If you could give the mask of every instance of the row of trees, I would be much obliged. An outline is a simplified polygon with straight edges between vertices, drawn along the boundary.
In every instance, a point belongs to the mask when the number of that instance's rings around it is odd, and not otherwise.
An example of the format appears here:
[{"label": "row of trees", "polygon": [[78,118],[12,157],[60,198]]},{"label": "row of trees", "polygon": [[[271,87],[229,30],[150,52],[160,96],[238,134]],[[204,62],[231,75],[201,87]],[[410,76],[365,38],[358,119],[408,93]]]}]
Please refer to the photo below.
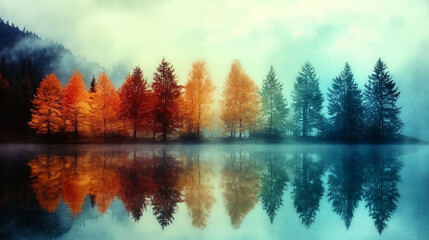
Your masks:
[{"label": "row of trees", "polygon": [[[287,154],[276,152],[267,153],[229,152],[221,158],[222,166],[219,171],[223,204],[233,227],[238,229],[243,221],[259,202],[272,223],[284,204],[292,204],[303,225],[308,228],[316,221],[322,197],[325,193],[333,211],[343,220],[346,228],[351,226],[355,211],[360,202],[364,203],[380,234],[386,228],[391,217],[394,213],[400,196],[397,185],[400,181],[399,172],[402,166],[397,153],[384,149],[361,151],[348,150],[328,154],[319,152],[315,154],[296,152]],[[216,200],[214,182],[216,167],[211,160],[200,159],[200,153],[188,152],[174,156],[164,150],[159,151],[112,153],[114,152],[81,152],[63,155],[53,154],[41,154],[30,161],[32,190],[41,207],[51,213],[59,207],[62,198],[75,217],[82,212],[85,199],[89,195],[93,207],[97,207],[101,215],[106,212],[116,196],[123,204],[125,209],[135,221],[139,221],[149,207],[163,228],[172,223],[180,201],[186,204],[192,225],[203,230],[206,226]],[[329,177],[325,188],[322,179],[324,173]],[[291,200],[284,196],[290,187]]]},{"label": "row of trees", "polygon": [[[139,67],[135,67],[132,74],[127,76],[121,88],[117,91],[108,76],[104,73],[100,74],[97,80],[93,78],[89,91],[87,91],[81,75],[76,70],[71,77],[68,84],[62,89],[60,81],[54,74],[50,74],[42,81],[33,101],[32,119],[29,123],[32,128],[36,129],[37,133],[50,135],[57,132],[69,133],[76,137],[80,135],[108,136],[119,135],[127,135],[130,130],[135,140],[139,131],[145,134],[151,133],[154,139],[158,133],[163,140],[167,140],[167,135],[175,132],[179,129],[184,133],[200,134],[201,128],[206,126],[212,117],[209,104],[212,104],[214,87],[204,61],[199,61],[194,63],[190,72],[188,81],[185,87],[178,84],[172,65],[163,59],[154,75],[154,81],[150,85]],[[181,95],[184,87],[185,93]]]},{"label": "row of trees", "polygon": [[[283,86],[276,76],[275,70],[271,67],[259,92],[261,108],[248,108],[239,101],[230,100],[231,79],[237,79],[229,75],[224,92],[225,101],[222,118],[225,123],[226,128],[230,129],[230,116],[234,119],[240,123],[238,130],[240,138],[242,130],[242,119],[247,120],[248,131],[249,135],[253,134],[270,138],[281,138],[290,133],[297,137],[319,136],[344,141],[356,141],[361,139],[384,140],[393,139],[399,137],[403,126],[399,116],[401,107],[396,106],[400,93],[385,64],[380,58],[376,64],[363,93],[356,84],[350,65],[346,63],[343,71],[333,79],[332,85],[328,90],[328,118],[323,112],[323,106],[324,98],[319,86],[319,81],[314,68],[309,61],[304,64],[293,85],[291,110],[289,109],[286,99],[283,94]],[[248,96],[246,103],[257,107],[259,99],[257,95],[248,93],[253,90],[244,88],[234,92],[236,100]],[[227,108],[235,103],[239,104],[233,108],[238,112],[236,113]],[[245,116],[257,116],[257,110],[260,110],[259,118],[250,118]],[[225,114],[230,112],[234,113],[230,115]],[[235,135],[231,130],[231,136]],[[255,84],[248,84],[249,87]]]},{"label": "row of trees", "polygon": [[[391,139],[399,136],[403,125],[399,117],[400,109],[396,104],[400,93],[385,64],[379,59],[376,64],[363,93],[356,84],[350,65],[346,63],[343,71],[333,79],[332,85],[328,90],[328,118],[323,112],[324,98],[319,86],[319,79],[310,61],[304,64],[294,83],[292,93],[292,103],[289,107],[283,92],[283,85],[279,80],[271,66],[260,90],[244,70],[239,61],[233,62],[225,83],[220,108],[220,117],[225,135],[232,137],[251,137],[282,138],[292,135],[298,137],[316,136],[348,141],[356,141],[362,138],[380,140]],[[139,67],[135,67],[132,73],[128,75],[119,90],[115,89],[108,76],[104,73],[100,74],[97,80],[93,78],[88,92],[81,76],[76,70],[63,90],[59,80],[54,74],[50,74],[42,81],[32,102],[34,106],[30,126],[42,134],[67,133],[76,137],[80,135],[107,136],[132,134],[134,140],[140,131],[144,136],[160,137],[164,141],[169,134],[180,134],[190,137],[201,137],[204,129],[215,130],[216,126],[213,108],[215,86],[212,81],[205,62],[201,60],[193,63],[185,86],[179,85],[172,65],[163,59],[154,75],[153,83],[149,83]],[[7,85],[7,80],[2,79],[2,85]]]}]

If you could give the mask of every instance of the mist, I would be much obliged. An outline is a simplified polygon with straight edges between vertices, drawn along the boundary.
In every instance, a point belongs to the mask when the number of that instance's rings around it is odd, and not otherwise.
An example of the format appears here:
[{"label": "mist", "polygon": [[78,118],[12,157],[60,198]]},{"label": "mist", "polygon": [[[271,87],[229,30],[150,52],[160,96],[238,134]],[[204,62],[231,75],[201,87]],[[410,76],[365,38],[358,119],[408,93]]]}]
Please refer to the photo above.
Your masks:
[{"label": "mist", "polygon": [[[66,1],[30,0],[14,1],[0,0],[0,14],[2,18],[39,34],[43,38],[59,42],[74,53],[100,65],[99,71],[107,71],[117,87],[121,85],[126,73],[138,64],[150,82],[160,61],[164,57],[174,65],[180,84],[186,82],[192,62],[199,59],[205,59],[211,75],[217,87],[217,96],[220,97],[229,68],[234,59],[239,59],[250,76],[260,86],[271,64],[284,84],[285,97],[291,102],[290,92],[301,65],[307,60],[312,62],[320,79],[320,87],[325,94],[334,77],[340,73],[346,61],[350,64],[357,82],[362,91],[378,57],[384,60],[401,92],[399,104],[402,108],[402,118],[404,122],[403,134],[429,140],[429,130],[426,123],[429,119],[427,90],[429,90],[428,51],[429,30],[426,25],[429,20],[429,3],[424,0],[377,1],[341,1],[331,0],[318,3],[309,0],[291,1],[221,1],[213,2],[189,1],[185,3],[178,1]],[[71,62],[65,54],[55,67],[62,81],[69,78],[74,67],[83,73],[87,84],[94,73],[86,70],[85,66]]]}]

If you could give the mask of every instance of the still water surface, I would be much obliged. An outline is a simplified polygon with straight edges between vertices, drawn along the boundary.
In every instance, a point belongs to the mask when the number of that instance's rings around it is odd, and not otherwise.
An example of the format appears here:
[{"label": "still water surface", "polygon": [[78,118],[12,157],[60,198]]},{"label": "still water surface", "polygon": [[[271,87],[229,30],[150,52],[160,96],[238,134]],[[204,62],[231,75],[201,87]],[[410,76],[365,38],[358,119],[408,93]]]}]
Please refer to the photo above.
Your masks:
[{"label": "still water surface", "polygon": [[264,145],[103,145],[59,146],[27,145],[0,145],[0,239],[348,239],[426,239],[429,235],[429,146],[368,146],[326,145],[322,146]]}]

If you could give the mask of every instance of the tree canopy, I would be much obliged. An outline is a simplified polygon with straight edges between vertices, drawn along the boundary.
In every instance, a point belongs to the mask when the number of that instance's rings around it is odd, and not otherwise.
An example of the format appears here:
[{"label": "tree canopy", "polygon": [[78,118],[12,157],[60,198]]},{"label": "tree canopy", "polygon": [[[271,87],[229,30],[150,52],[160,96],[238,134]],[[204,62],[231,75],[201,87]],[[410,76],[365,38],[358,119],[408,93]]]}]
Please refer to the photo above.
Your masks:
[{"label": "tree canopy", "polygon": [[292,103],[294,114],[294,122],[295,134],[299,136],[299,135],[304,137],[309,136],[313,129],[322,130],[324,118],[322,114],[323,103],[324,99],[319,87],[319,79],[317,76],[314,68],[308,60],[302,67],[301,71],[299,72],[293,87],[292,94],[293,103]]}]

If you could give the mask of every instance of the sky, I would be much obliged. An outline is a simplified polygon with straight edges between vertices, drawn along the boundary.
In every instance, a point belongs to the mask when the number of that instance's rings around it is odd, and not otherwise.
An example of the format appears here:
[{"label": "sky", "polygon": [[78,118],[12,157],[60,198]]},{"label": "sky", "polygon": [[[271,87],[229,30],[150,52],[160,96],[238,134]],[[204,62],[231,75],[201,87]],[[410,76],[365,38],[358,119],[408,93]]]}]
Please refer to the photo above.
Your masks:
[{"label": "sky", "polygon": [[429,98],[427,93],[429,86],[429,1],[425,0],[359,0],[326,0],[322,1],[308,0],[228,0],[208,1],[190,0],[186,1],[172,0],[77,0],[73,1],[59,0],[0,0],[0,17],[43,37],[61,43],[75,53],[109,68],[119,64],[127,66],[131,70],[133,66],[139,65],[150,80],[163,57],[174,65],[180,84],[186,82],[192,62],[201,59],[206,61],[212,78],[218,87],[217,92],[219,97],[233,59],[240,60],[246,72],[260,86],[271,64],[284,86],[284,93],[290,104],[290,91],[303,63],[308,60],[313,64],[319,77],[322,92],[326,92],[334,77],[340,73],[346,61],[350,64],[356,80],[362,90],[378,58],[386,62],[389,70],[402,93],[398,104],[403,107],[402,118],[405,124],[403,133],[429,140]]}]

